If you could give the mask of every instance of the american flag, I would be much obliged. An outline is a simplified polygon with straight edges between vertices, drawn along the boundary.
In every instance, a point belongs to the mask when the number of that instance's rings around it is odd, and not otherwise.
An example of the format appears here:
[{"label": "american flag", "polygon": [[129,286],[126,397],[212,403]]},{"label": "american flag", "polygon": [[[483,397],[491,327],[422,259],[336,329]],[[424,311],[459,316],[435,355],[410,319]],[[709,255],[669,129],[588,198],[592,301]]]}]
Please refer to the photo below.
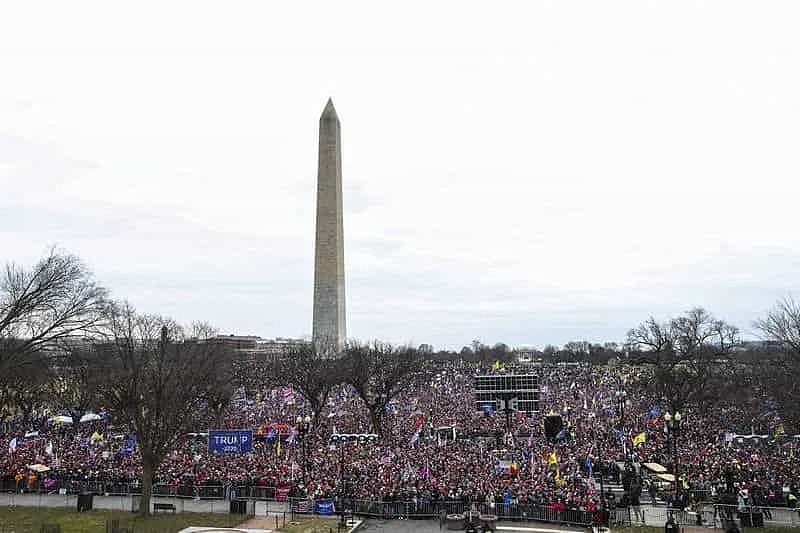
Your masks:
[{"label": "american flag", "polygon": [[291,503],[291,510],[296,513],[307,513],[311,512],[311,508],[312,502],[306,499],[302,499],[298,500],[293,500]]},{"label": "american flag", "polygon": [[291,405],[294,404],[294,396],[293,391],[292,389],[287,387],[287,388],[282,389],[281,393],[281,397],[284,402]]}]

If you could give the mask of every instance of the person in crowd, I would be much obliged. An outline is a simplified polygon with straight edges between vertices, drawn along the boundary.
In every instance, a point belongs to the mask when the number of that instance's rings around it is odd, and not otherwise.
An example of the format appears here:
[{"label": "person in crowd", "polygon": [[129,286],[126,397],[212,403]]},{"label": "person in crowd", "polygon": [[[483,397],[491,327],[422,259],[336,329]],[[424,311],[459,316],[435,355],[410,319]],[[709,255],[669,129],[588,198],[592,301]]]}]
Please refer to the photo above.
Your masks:
[{"label": "person in crowd", "polygon": [[[160,466],[155,479],[166,492],[197,498],[218,487],[219,492],[275,497],[279,487],[286,494],[325,498],[346,494],[353,499],[415,502],[412,509],[433,501],[500,502],[509,499],[515,507],[590,510],[599,508],[601,495],[595,476],[625,484],[634,514],[640,513],[641,478],[633,465],[652,462],[671,466],[672,456],[664,427],[664,404],[646,389],[648,369],[630,366],[541,367],[534,370],[541,377],[540,413],[517,413],[507,433],[505,415],[476,409],[473,382],[475,374],[499,371],[476,365],[444,364],[388,403],[381,440],[370,444],[346,444],[346,460],[340,465],[340,450],[328,444],[331,433],[371,432],[370,415],[354,391],[345,385],[335,388],[305,438],[294,433],[294,419],[311,411],[297,391],[265,384],[254,398],[238,398],[221,417],[224,428],[253,428],[258,436],[251,454],[210,454],[204,437],[188,435],[181,439]],[[129,446],[128,430],[109,417],[89,423],[54,427],[48,416],[66,408],[55,404],[32,423],[16,419],[6,420],[0,428],[0,442],[18,439],[14,451],[0,445],[0,476],[17,490],[23,490],[26,466],[39,462],[51,468],[48,477],[59,487],[72,491],[85,484],[103,485],[109,493],[129,492],[140,486],[141,460],[138,448]],[[725,493],[728,482],[780,502],[785,487],[795,486],[800,478],[800,466],[791,447],[780,440],[750,448],[726,438],[726,434],[747,431],[754,413],[737,404],[720,404],[706,411],[688,409],[678,442],[681,471],[685,473],[681,494]],[[543,429],[543,413],[560,413],[567,429],[556,441],[548,439]],[[614,393],[623,385],[629,390],[625,418],[621,419]],[[773,410],[763,406],[769,425],[780,422]],[[650,479],[648,487],[651,502],[656,503],[656,484]],[[672,496],[669,505],[684,509],[687,502]],[[794,489],[786,499],[786,504],[797,507]],[[647,438],[634,444],[632,439],[643,432]],[[94,432],[105,436],[101,441],[92,442]],[[606,497],[608,506],[615,505],[611,494]],[[496,444],[495,434],[508,435]],[[592,476],[587,469],[587,457],[592,465]],[[275,453],[279,439],[283,453]],[[557,459],[554,466],[549,459],[552,453]]]}]

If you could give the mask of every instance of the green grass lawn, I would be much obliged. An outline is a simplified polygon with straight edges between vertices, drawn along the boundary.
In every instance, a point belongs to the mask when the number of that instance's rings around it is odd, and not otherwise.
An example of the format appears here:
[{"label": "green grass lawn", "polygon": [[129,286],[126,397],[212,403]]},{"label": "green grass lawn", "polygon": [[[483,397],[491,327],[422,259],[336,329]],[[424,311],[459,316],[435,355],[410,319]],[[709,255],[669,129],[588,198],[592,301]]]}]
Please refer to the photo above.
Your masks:
[{"label": "green grass lawn", "polygon": [[210,526],[233,527],[244,521],[242,516],[222,514],[180,513],[176,514],[162,513],[141,519],[135,514],[116,511],[93,511],[79,513],[73,509],[63,508],[7,507],[0,507],[0,533],[39,533],[42,524],[58,524],[61,528],[61,533],[105,533],[107,521],[119,518],[119,526],[133,528],[133,533],[174,533],[190,526]]}]

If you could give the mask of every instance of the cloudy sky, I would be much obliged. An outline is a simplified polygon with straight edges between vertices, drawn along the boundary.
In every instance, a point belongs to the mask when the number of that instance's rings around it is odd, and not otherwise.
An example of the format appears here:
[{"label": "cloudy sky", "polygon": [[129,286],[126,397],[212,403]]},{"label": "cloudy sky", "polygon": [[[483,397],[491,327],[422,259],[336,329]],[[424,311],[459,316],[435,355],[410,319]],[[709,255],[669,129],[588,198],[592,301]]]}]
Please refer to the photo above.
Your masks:
[{"label": "cloudy sky", "polygon": [[652,314],[663,319],[699,304],[750,332],[751,323],[778,298],[799,292],[800,254],[797,208],[800,185],[800,3],[793,1],[465,2],[451,2],[227,2],[19,2],[3,7],[0,31],[0,261],[32,262],[54,243],[81,256],[103,284],[144,311],[213,322],[225,332],[273,337],[311,334],[316,159],[318,117],[330,95],[342,121],[348,335],[457,348],[475,339],[514,345],[621,340],[628,329]]}]

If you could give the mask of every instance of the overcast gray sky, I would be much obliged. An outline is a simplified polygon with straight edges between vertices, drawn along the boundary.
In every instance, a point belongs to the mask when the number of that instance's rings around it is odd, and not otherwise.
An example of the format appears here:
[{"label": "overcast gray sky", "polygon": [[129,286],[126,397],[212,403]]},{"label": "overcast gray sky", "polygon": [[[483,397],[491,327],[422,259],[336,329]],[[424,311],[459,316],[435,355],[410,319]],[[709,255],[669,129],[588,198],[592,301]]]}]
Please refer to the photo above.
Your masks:
[{"label": "overcast gray sky", "polygon": [[650,314],[664,318],[699,304],[745,329],[777,299],[797,290],[800,256],[797,205],[800,188],[800,3],[795,1],[461,2],[452,2],[196,2],[14,2],[3,6],[0,22],[0,261],[32,262],[54,243],[81,256],[117,297],[128,299],[143,311],[211,321],[227,333],[296,336],[311,334],[315,191],[318,117],[330,95],[342,121],[348,332],[351,336],[458,348],[474,339],[518,345],[615,340]]}]

